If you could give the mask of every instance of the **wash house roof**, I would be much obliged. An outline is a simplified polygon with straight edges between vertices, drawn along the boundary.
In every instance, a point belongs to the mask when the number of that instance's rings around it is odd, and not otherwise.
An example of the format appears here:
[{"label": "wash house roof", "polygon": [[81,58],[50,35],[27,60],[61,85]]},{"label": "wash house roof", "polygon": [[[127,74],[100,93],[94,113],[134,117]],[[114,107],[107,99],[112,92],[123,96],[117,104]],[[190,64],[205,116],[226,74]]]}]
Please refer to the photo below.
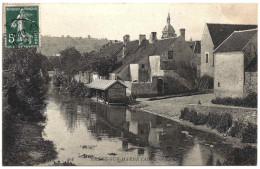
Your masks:
[{"label": "wash house roof", "polygon": [[108,89],[115,84],[118,83],[125,87],[126,88],[127,88],[121,81],[113,80],[108,80],[98,79],[87,85],[88,89],[89,88],[101,90],[106,90]]},{"label": "wash house roof", "polygon": [[250,42],[257,33],[257,29],[251,29],[253,30],[236,31],[231,34],[223,43],[218,46],[214,52],[216,53],[221,52],[229,52],[238,51],[242,51],[246,45]]},{"label": "wash house roof", "polygon": [[214,46],[217,47],[230,35],[235,31],[239,31],[244,30],[253,29],[257,28],[257,25],[246,25],[228,24],[215,24],[207,23],[207,26],[210,33],[210,35],[212,39]]}]

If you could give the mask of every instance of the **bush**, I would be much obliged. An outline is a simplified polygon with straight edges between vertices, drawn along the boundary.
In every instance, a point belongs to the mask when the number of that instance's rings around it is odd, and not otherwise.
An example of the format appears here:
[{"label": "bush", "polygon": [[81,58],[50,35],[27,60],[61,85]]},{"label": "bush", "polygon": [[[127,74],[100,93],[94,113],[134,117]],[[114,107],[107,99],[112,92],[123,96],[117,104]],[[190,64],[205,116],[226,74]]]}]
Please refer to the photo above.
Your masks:
[{"label": "bush", "polygon": [[242,139],[243,127],[244,129],[245,125],[243,122],[239,121],[235,121],[228,131],[227,134],[232,137],[236,137],[240,139]]},{"label": "bush", "polygon": [[213,129],[215,129],[218,124],[220,120],[220,116],[214,113],[209,113],[208,117],[208,121],[207,124]]},{"label": "bush", "polygon": [[250,123],[248,123],[245,127],[243,131],[242,138],[242,143],[256,143],[257,141],[257,125]]},{"label": "bush", "polygon": [[186,118],[188,113],[189,113],[189,111],[187,107],[185,107],[185,108],[181,110],[181,114],[179,118],[183,120],[189,120]]},{"label": "bush", "polygon": [[204,114],[199,113],[198,116],[197,125],[205,125],[206,124],[208,120],[208,116]]},{"label": "bush", "polygon": [[230,114],[227,113],[219,115],[220,116],[220,120],[216,127],[217,131],[219,131],[221,133],[225,133],[232,125],[232,116]]},{"label": "bush", "polygon": [[233,98],[229,97],[223,98],[217,98],[212,100],[211,102],[214,104],[230,105],[235,106],[249,107],[256,108],[257,106],[257,93],[251,93],[244,98]]}]

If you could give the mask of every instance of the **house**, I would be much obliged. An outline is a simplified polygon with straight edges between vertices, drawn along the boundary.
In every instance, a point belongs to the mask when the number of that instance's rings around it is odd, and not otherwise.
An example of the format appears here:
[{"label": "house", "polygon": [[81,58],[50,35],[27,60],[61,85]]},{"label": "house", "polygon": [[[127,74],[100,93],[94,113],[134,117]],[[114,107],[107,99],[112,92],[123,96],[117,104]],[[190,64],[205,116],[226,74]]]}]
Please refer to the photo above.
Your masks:
[{"label": "house", "polygon": [[226,24],[218,24],[206,23],[203,33],[201,41],[201,76],[207,75],[213,78],[214,78],[214,73],[215,67],[213,51],[228,37],[235,31],[239,31],[244,30],[253,29],[257,28],[257,25],[246,25]]},{"label": "house", "polygon": [[[121,53],[122,55],[117,56],[117,62],[113,71],[109,74],[109,79],[119,79],[123,81],[127,87],[127,94],[142,95],[156,95],[171,94],[185,92],[196,89],[196,85],[198,57],[193,51],[185,40],[185,29],[180,29],[180,35],[178,38],[170,22],[170,18],[168,15],[167,23],[162,32],[162,39],[158,41],[156,32],[151,32],[149,39],[146,39],[146,35],[140,34],[138,40],[130,41],[130,36],[126,34],[123,38],[123,45]],[[196,51],[198,46],[197,44]]]},{"label": "house", "polygon": [[116,80],[108,80],[98,79],[87,85],[86,86],[91,89],[92,94],[94,95],[97,100],[102,100],[108,103],[124,104],[126,101],[126,87],[123,82]]},{"label": "house", "polygon": [[148,41],[144,35],[139,35],[139,40],[133,41],[124,41],[123,55],[121,59],[118,60],[116,69],[110,74],[110,79],[119,79],[124,81],[128,88],[127,93],[138,95],[146,95],[169,94],[189,91],[195,89],[195,80],[197,77],[197,64],[196,60],[197,56],[191,49],[185,40],[185,30],[181,28],[181,36],[173,38],[167,38],[160,40],[157,39],[155,31],[151,33],[149,40]]},{"label": "house", "polygon": [[196,41],[189,40],[191,41],[187,41],[187,42],[191,49],[197,56],[197,77],[200,77],[200,74],[201,70],[200,72],[201,62],[201,41],[196,40]]},{"label": "house", "polygon": [[235,31],[214,50],[215,58],[215,67],[214,90],[217,97],[243,97],[253,92],[257,93],[257,29],[250,29],[252,30]]}]

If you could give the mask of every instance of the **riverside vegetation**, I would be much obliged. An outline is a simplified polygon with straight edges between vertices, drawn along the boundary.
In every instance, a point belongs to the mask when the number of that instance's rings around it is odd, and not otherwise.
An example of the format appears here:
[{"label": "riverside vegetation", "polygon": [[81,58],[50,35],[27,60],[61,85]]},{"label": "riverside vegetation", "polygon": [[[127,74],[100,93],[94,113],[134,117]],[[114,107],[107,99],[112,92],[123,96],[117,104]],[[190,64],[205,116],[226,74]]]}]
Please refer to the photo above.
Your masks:
[{"label": "riverside vegetation", "polygon": [[49,80],[47,71],[45,70],[47,59],[44,55],[36,52],[36,48],[3,48],[3,165],[7,166],[24,165],[36,165],[53,159],[56,157],[57,153],[52,142],[44,140],[42,137],[42,132],[44,127],[39,123],[44,123],[46,119],[44,111],[46,105],[45,101],[45,97],[47,90],[47,84]]},{"label": "riverside vegetation", "polygon": [[214,113],[210,113],[207,115],[200,113],[199,113],[194,110],[189,110],[188,108],[184,108],[181,112],[181,114],[179,118],[183,120],[189,121],[195,125],[206,125],[210,127],[212,129],[216,129],[219,133],[224,133],[232,137],[235,137],[239,139],[244,143],[256,143],[257,141],[257,125],[250,123],[251,122],[234,121],[229,113],[220,113],[218,114]]}]

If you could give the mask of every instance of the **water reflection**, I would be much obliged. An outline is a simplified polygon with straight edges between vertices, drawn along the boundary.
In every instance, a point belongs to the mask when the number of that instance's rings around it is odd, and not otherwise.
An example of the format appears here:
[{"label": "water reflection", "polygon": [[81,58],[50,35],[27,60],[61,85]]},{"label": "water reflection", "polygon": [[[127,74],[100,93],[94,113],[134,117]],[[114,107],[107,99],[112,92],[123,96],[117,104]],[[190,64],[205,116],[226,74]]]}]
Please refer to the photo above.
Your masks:
[{"label": "water reflection", "polygon": [[[59,89],[50,87],[47,110],[46,112],[48,119],[45,131],[45,138],[49,140],[53,141],[58,151],[58,160],[63,161],[71,158],[76,165],[215,165],[218,163],[223,163],[225,158],[218,149],[211,148],[210,146],[205,144],[205,138],[198,137],[193,133],[177,123],[173,121],[158,116],[143,112],[131,111],[123,106],[112,106],[100,104],[87,99],[72,98],[68,96],[60,95]],[[113,159],[113,161],[106,160],[106,157],[126,157],[123,160]],[[132,157],[139,157],[134,160],[128,160]]]}]

